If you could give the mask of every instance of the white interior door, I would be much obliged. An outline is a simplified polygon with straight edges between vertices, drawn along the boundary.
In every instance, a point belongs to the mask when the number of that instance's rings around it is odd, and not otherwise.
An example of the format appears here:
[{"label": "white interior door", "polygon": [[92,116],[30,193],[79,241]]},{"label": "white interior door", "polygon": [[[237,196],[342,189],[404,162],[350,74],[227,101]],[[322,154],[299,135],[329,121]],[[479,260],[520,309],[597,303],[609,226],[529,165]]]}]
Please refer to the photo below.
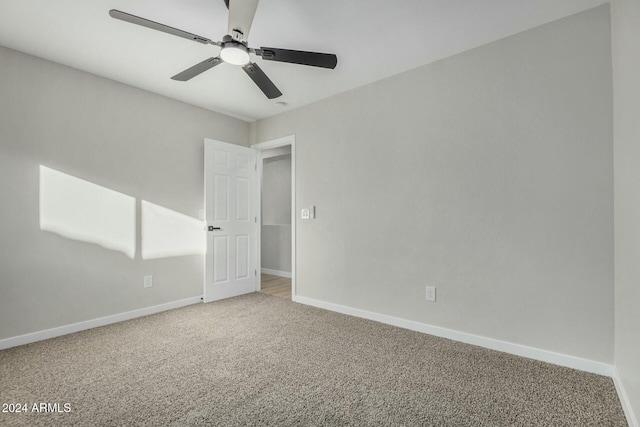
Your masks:
[{"label": "white interior door", "polygon": [[246,147],[205,139],[205,216],[207,228],[207,247],[205,265],[204,301],[208,302],[253,292],[257,289],[257,208],[256,204],[258,187],[256,167],[256,150]]}]

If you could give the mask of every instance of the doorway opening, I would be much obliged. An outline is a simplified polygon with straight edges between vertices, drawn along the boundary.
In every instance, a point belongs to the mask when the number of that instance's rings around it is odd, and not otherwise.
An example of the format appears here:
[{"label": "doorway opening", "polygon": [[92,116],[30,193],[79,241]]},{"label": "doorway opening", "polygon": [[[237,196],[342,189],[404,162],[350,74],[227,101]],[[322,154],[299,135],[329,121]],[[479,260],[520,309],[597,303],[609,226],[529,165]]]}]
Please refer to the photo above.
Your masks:
[{"label": "doorway opening", "polygon": [[295,301],[295,156],[294,137],[291,136],[251,146],[258,151],[258,177],[260,184],[259,219],[258,236],[258,261],[260,276],[258,291],[269,295]]}]

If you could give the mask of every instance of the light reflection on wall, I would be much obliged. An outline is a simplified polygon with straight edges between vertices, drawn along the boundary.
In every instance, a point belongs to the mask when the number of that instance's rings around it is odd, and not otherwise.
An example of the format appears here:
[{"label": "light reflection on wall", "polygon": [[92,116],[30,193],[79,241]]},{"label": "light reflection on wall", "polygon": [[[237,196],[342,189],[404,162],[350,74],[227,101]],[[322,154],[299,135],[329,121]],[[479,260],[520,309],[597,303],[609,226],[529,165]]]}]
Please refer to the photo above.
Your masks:
[{"label": "light reflection on wall", "polygon": [[188,216],[155,204],[142,200],[141,204],[142,232],[142,259],[150,259],[190,255],[205,253],[206,235],[203,228],[203,221]]},{"label": "light reflection on wall", "polygon": [[105,248],[121,252],[133,260],[136,249],[136,207],[135,198],[52,169],[40,165],[40,190],[39,194],[40,210],[40,229],[52,232],[67,238],[97,244]]}]

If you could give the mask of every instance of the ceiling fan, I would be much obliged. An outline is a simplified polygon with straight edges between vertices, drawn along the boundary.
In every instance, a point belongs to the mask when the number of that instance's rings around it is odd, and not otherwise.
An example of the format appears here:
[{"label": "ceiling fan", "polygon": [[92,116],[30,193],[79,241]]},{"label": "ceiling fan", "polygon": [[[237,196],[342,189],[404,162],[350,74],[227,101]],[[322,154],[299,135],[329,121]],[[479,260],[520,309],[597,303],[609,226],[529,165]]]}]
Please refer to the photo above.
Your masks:
[{"label": "ceiling fan", "polygon": [[171,77],[174,81],[186,81],[224,62],[240,66],[269,99],[273,99],[283,95],[280,91],[256,63],[251,61],[250,54],[260,56],[263,60],[284,62],[333,69],[337,66],[337,56],[332,54],[302,51],[268,47],[252,48],[248,46],[247,40],[259,0],[224,0],[229,11],[228,24],[228,34],[223,37],[222,41],[213,41],[207,38],[133,15],[115,9],[109,10],[110,17],[188,39],[204,44],[212,44],[221,48],[218,56],[209,58]]}]

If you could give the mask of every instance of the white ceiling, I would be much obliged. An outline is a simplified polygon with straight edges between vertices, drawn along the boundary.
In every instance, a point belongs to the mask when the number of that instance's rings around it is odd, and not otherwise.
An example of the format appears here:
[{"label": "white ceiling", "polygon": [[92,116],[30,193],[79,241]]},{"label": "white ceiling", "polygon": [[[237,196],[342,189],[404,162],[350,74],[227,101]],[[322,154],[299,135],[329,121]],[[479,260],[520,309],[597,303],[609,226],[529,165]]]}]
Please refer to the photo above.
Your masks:
[{"label": "white ceiling", "polygon": [[522,31],[609,2],[602,0],[260,0],[249,38],[250,47],[266,46],[331,53],[338,55],[338,66],[333,70],[254,59],[284,94],[279,98],[269,101],[238,66],[223,64],[186,82],[172,81],[171,76],[218,53],[219,47],[195,42],[113,19],[108,14],[109,9],[117,9],[218,41],[227,33],[227,9],[221,0],[0,0],[0,45],[11,48],[208,109],[251,121],[263,118],[328,97]]}]

